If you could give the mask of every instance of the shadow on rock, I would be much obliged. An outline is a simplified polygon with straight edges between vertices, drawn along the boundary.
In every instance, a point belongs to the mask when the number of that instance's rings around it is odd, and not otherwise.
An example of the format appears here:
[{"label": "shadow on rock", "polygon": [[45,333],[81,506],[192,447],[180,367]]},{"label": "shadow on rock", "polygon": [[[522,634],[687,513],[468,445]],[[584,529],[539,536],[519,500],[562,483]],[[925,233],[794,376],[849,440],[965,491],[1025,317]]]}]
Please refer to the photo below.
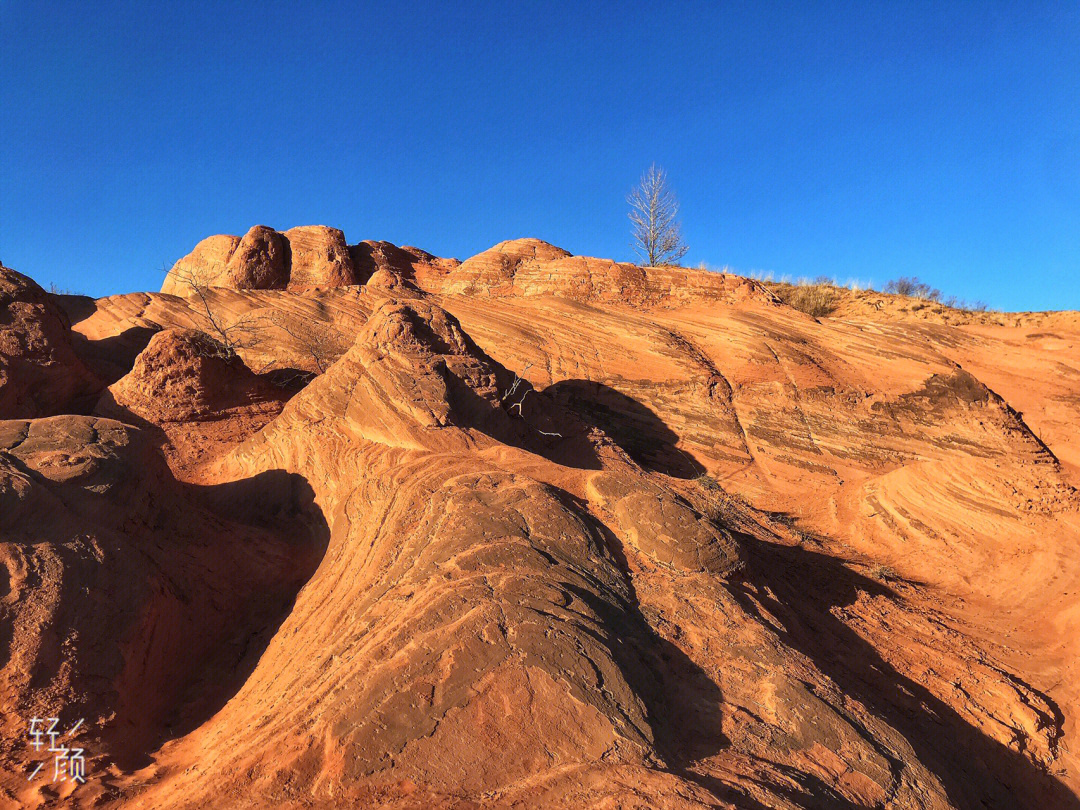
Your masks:
[{"label": "shadow on rock", "polygon": [[640,611],[633,598],[622,604],[612,604],[591,591],[570,586],[570,590],[599,617],[606,631],[601,637],[626,680],[643,703],[657,754],[672,771],[681,775],[687,765],[717,753],[730,743],[721,732],[722,696],[719,686],[678,647],[656,634]]},{"label": "shadow on rock", "polygon": [[294,605],[298,593],[320,564],[329,540],[329,527],[314,499],[314,491],[302,476],[274,469],[240,481],[211,486],[189,486],[190,533],[182,546],[161,557],[162,577],[125,655],[129,663],[118,683],[119,703],[109,743],[117,764],[125,770],[149,764],[149,753],[166,741],[187,734],[219,711],[242,687]]},{"label": "shadow on rock", "polygon": [[[641,611],[632,580],[626,575],[627,596],[616,604],[586,589],[571,587],[572,592],[600,619],[604,632],[596,638],[604,644],[629,685],[642,702],[656,753],[671,773],[699,785],[722,800],[736,800],[751,810],[758,808],[752,799],[717,780],[710,780],[690,769],[695,762],[715,755],[731,743],[722,732],[723,700],[721,689],[713,678],[678,647],[656,632]],[[589,515],[587,504],[561,489],[557,495],[563,503],[583,517],[592,527],[620,570],[627,575],[629,569],[623,543],[602,523]]]},{"label": "shadow on rock", "polygon": [[[1080,808],[1080,800],[1060,782],[1023,755],[982,733],[925,687],[901,674],[870,644],[831,611],[854,603],[860,591],[873,596],[897,597],[892,590],[878,582],[853,572],[838,559],[801,548],[741,536],[749,564],[744,581],[726,585],[743,608],[766,625],[773,624],[763,611],[780,623],[779,636],[784,643],[804,654],[843,691],[902,734],[920,761],[939,779],[951,803],[958,808]],[[883,750],[896,777],[904,764]],[[848,807],[847,802],[826,800],[823,807]]]},{"label": "shadow on rock", "polygon": [[83,362],[106,386],[111,385],[132,370],[137,357],[147,346],[152,338],[160,329],[144,326],[132,326],[119,334],[96,340],[91,340],[75,331],[71,332],[73,347],[77,355]]},{"label": "shadow on rock", "polygon": [[683,479],[695,478],[705,472],[705,468],[688,453],[677,447],[679,436],[653,411],[638,401],[602,383],[585,380],[564,380],[547,387],[542,395],[567,408],[589,424],[601,429],[644,469]]}]

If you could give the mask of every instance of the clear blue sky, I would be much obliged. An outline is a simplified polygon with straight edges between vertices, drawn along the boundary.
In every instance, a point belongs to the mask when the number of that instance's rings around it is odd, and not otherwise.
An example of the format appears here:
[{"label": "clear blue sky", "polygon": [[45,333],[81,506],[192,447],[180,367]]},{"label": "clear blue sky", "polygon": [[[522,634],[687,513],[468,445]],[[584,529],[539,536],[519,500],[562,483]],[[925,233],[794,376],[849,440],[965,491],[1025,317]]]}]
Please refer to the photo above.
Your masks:
[{"label": "clear blue sky", "polygon": [[914,274],[947,292],[1006,309],[1080,308],[1080,4],[1073,2],[884,2],[474,3],[280,3],[46,3],[0,0],[0,260],[40,280],[98,295],[159,288],[161,264],[173,262],[207,234],[242,233],[252,225],[330,224],[343,229],[349,241],[383,239],[462,259],[506,238],[538,236],[578,253],[630,260],[625,196],[650,161],[664,166],[681,201],[688,262],[800,276],[884,281]]}]

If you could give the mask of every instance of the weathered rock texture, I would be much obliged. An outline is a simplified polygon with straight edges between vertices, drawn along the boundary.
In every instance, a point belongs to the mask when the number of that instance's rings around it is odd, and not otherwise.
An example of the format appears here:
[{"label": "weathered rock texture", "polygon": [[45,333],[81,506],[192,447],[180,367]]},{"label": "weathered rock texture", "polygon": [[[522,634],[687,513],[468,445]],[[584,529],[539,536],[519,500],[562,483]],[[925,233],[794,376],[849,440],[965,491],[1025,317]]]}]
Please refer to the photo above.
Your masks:
[{"label": "weathered rock texture", "polygon": [[11,269],[0,266],[0,419],[38,417],[88,409],[102,385],[85,367],[73,350],[68,318],[35,282]]},{"label": "weathered rock texture", "polygon": [[415,285],[430,287],[442,285],[447,274],[461,263],[454,259],[442,259],[413,246],[398,247],[388,242],[366,241],[347,246],[342,230],[321,226],[296,227],[280,233],[265,226],[256,225],[241,238],[227,235],[212,236],[199,243],[192,252],[178,261],[165,277],[161,292],[186,297],[194,293],[195,287],[243,290],[278,290],[309,291],[365,284],[374,276],[381,278],[382,286]]},{"label": "weathered rock texture", "polygon": [[107,401],[138,417],[154,423],[192,421],[219,418],[231,411],[262,406],[280,412],[283,393],[268,380],[255,375],[240,358],[208,334],[193,329],[167,329],[156,333],[136,359],[131,371],[108,389]]},{"label": "weathered rock texture", "polygon": [[183,296],[191,296],[196,286],[238,289],[285,289],[302,290],[320,287],[338,287],[358,284],[360,280],[341,230],[321,226],[296,227],[281,233],[264,226],[255,226],[242,238],[223,235],[210,237],[200,242],[190,254],[177,262],[167,275],[161,292]]},{"label": "weathered rock texture", "polygon": [[238,289],[287,289],[297,291],[332,288],[367,283],[383,289],[407,287],[432,293],[463,294],[475,297],[552,296],[614,304],[682,306],[693,301],[715,300],[777,302],[776,298],[759,284],[737,276],[678,268],[644,268],[630,264],[573,255],[540,239],[520,239],[505,241],[463,262],[436,257],[416,247],[398,247],[388,242],[366,241],[349,246],[340,230],[319,226],[294,228],[280,234],[263,226],[255,226],[245,237],[215,236],[204,240],[187,256],[179,260],[167,276],[161,292],[190,297],[193,278],[203,287]]},{"label": "weathered rock texture", "polygon": [[283,289],[289,284],[292,261],[292,240],[264,226],[254,226],[241,240],[229,257],[226,266],[226,278],[228,285],[237,289]]},{"label": "weathered rock texture", "polygon": [[[64,301],[74,325],[53,337],[112,385],[94,415],[0,420],[0,762],[0,791],[13,807],[711,807],[1080,808],[1075,719],[1080,715],[1080,441],[1077,313],[935,318],[844,300],[844,318],[816,320],[787,307],[753,280],[576,257],[538,240],[509,241],[461,264],[383,242],[350,245],[330,229],[266,230],[204,242],[185,260],[217,273],[204,298],[219,323],[266,322],[264,338],[229,361],[205,350],[203,299],[159,293]],[[52,712],[80,728],[91,780],[78,788],[29,780],[24,720]],[[349,348],[316,373],[305,323],[347,334]],[[300,373],[299,383],[269,388],[266,379]]]}]

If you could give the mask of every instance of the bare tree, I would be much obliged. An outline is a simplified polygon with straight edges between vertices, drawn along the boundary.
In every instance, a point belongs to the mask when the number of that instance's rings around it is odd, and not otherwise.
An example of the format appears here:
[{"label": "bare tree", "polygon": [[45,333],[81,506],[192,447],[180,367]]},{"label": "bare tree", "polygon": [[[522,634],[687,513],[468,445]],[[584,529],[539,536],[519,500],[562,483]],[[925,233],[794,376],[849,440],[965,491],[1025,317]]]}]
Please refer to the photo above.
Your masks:
[{"label": "bare tree", "polygon": [[227,359],[235,357],[240,350],[253,348],[262,343],[263,333],[263,325],[257,317],[247,314],[227,322],[222,314],[213,307],[210,280],[211,276],[208,268],[188,266],[175,266],[171,272],[176,281],[187,288],[195,304],[194,312],[206,325],[205,331],[212,336],[222,348],[217,352]]},{"label": "bare tree", "polygon": [[639,184],[626,199],[631,208],[628,216],[632,223],[632,246],[648,267],[677,263],[688,250],[682,239],[681,226],[676,218],[679,210],[679,205],[675,194],[668,186],[665,170],[653,164],[642,177]]},{"label": "bare tree", "polygon": [[321,374],[347,351],[351,345],[346,335],[332,324],[304,318],[289,320],[281,313],[277,313],[272,319],[275,325],[296,341],[311,358],[318,374]]}]

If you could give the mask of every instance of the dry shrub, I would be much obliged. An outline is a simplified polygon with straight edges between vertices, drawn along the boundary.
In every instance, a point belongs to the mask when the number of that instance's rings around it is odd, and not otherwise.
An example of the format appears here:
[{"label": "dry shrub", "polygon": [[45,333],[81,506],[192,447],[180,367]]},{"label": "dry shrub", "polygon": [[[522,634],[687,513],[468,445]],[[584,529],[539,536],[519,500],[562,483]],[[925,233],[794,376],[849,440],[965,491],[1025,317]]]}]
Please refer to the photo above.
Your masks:
[{"label": "dry shrub", "polygon": [[316,373],[321,374],[351,348],[351,342],[348,336],[329,320],[323,320],[304,318],[290,318],[280,313],[276,313],[271,319],[274,325],[290,336],[309,357]]},{"label": "dry shrub", "polygon": [[903,296],[935,301],[939,301],[942,295],[940,291],[921,281],[916,277],[902,277],[888,281],[884,288],[885,292]]},{"label": "dry shrub", "polygon": [[775,294],[785,303],[794,308],[816,318],[828,316],[835,310],[840,298],[837,288],[828,283],[817,282],[813,283],[801,283],[797,285],[779,284],[774,290]]}]

